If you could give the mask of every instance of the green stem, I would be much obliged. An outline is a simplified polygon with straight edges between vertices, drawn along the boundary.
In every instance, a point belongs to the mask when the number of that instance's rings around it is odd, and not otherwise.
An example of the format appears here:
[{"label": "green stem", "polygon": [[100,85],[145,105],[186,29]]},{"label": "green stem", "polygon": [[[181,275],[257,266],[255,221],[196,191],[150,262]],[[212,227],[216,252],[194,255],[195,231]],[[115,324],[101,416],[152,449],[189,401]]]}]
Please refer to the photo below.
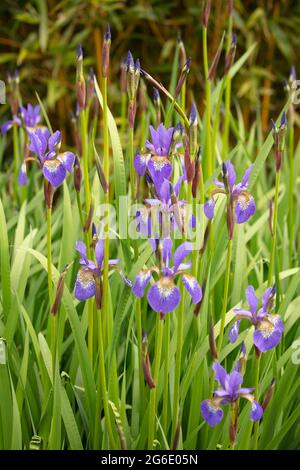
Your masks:
[{"label": "green stem", "polygon": [[208,67],[208,60],[207,37],[207,28],[203,27],[202,31],[203,53],[204,72],[205,78],[205,85],[206,107],[206,164],[207,162],[206,171],[206,176],[209,178],[211,175],[213,170],[212,163],[211,140],[211,127],[210,129],[211,123],[211,83],[208,77],[209,68]]},{"label": "green stem", "polygon": [[177,336],[177,346],[175,364],[174,394],[173,399],[174,400],[173,407],[172,430],[172,443],[175,436],[178,423],[179,409],[180,409],[179,398],[180,385],[181,365],[182,349],[183,341],[183,322],[184,306],[184,302],[185,292],[181,281],[180,286],[181,298],[178,311]]},{"label": "green stem", "polygon": [[[228,158],[228,149],[229,133],[230,119],[231,89],[231,79],[229,73],[226,80],[225,103],[225,111],[224,124],[222,144],[222,159],[225,160]],[[227,36],[226,49],[226,53],[229,54],[232,38],[232,27],[233,23],[232,16],[230,16],[228,26]]]},{"label": "green stem", "polygon": [[270,260],[268,278],[268,284],[269,288],[272,285],[273,277],[274,264],[276,252],[276,234],[277,230],[278,208],[279,191],[280,179],[280,171],[276,172],[275,188],[274,207],[272,230],[273,228],[272,240],[271,249]]},{"label": "green stem", "polygon": [[135,180],[134,161],[134,129],[130,127],[129,130],[129,149],[130,169],[130,179],[131,197],[132,201],[134,201],[135,195]]},{"label": "green stem", "polygon": [[89,177],[88,158],[88,146],[87,125],[86,112],[83,108],[80,113],[80,123],[81,131],[82,151],[83,171],[84,181],[85,203],[85,207],[86,215],[88,214],[90,207],[91,200],[90,187]]},{"label": "green stem", "polygon": [[294,127],[291,121],[289,132],[289,186],[288,184],[289,190],[289,215],[288,219],[289,223],[289,250],[290,266],[293,267],[294,243],[294,187],[295,183],[294,170]]},{"label": "green stem", "polygon": [[220,117],[220,113],[223,95],[227,78],[227,76],[223,78],[221,85],[220,93],[219,94],[218,99],[214,113],[213,138],[212,136],[212,157],[213,167],[214,169],[216,159],[216,155],[217,141],[219,127]]},{"label": "green stem", "polygon": [[17,183],[19,170],[20,164],[20,157],[19,144],[18,131],[18,127],[16,123],[14,123],[13,126],[13,154],[14,158],[13,162],[14,170],[14,182],[16,194],[18,194],[18,185]]},{"label": "green stem", "polygon": [[103,315],[103,311],[97,309],[98,315],[98,349],[99,361],[98,378],[97,391],[96,414],[95,426],[94,441],[94,449],[99,449],[99,441],[101,418],[100,414],[101,412],[101,395],[102,397],[105,420],[106,427],[109,439],[110,448],[116,449],[116,445],[112,428],[110,414],[108,399],[106,376],[105,367],[105,359],[103,341],[103,329],[102,325],[101,312]]},{"label": "green stem", "polygon": [[136,298],[136,326],[137,336],[138,350],[139,372],[139,393],[140,397],[141,409],[142,410],[144,403],[143,399],[144,391],[144,378],[142,364],[142,330],[141,309],[141,300],[140,298]]},{"label": "green stem", "polygon": [[148,427],[148,450],[152,450],[155,436],[156,408],[157,404],[156,399],[156,393],[158,386],[159,369],[160,367],[162,346],[163,332],[163,324],[164,320],[161,320],[159,314],[157,314],[156,325],[155,351],[153,379],[156,387],[150,390],[149,416]]},{"label": "green stem", "polygon": [[167,436],[168,415],[169,393],[169,362],[170,340],[170,316],[168,313],[166,316],[164,344],[164,381],[163,398],[162,421],[162,428]]},{"label": "green stem", "polygon": [[[47,207],[47,260],[48,282],[48,286],[49,302],[50,306],[49,311],[53,304],[54,299],[53,295],[52,276],[52,238],[51,231],[52,209]],[[51,348],[53,367],[53,374],[55,370],[55,359],[56,347],[57,325],[57,316],[51,314]]]},{"label": "green stem", "polygon": [[[254,391],[255,400],[258,401],[259,395],[259,382],[260,372],[261,358],[261,354],[260,354],[256,361],[255,381],[255,393]],[[257,449],[258,441],[259,421],[256,421],[254,425],[253,447],[253,451]]]},{"label": "green stem", "polygon": [[79,214],[80,220],[80,222],[83,229],[85,223],[84,222],[83,214],[82,209],[81,199],[80,192],[77,192],[76,190],[76,197]]},{"label": "green stem", "polygon": [[126,117],[127,103],[127,94],[126,92],[121,94],[121,125],[120,136],[122,145],[124,146],[124,140],[126,125],[127,121]]},{"label": "green stem", "polygon": [[223,297],[223,303],[221,315],[221,319],[219,336],[218,340],[217,351],[218,355],[219,355],[222,345],[224,334],[225,321],[227,308],[228,298],[229,287],[230,275],[231,260],[232,250],[232,241],[231,239],[228,241],[227,254],[226,268],[225,275],[224,290]]}]

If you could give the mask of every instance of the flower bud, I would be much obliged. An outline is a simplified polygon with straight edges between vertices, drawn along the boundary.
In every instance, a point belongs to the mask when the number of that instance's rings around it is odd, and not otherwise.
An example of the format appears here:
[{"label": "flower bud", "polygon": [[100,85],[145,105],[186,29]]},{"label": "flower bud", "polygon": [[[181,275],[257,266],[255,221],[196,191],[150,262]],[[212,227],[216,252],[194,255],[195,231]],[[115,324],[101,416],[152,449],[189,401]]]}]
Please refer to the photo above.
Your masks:
[{"label": "flower bud", "polygon": [[107,193],[109,188],[108,183],[106,179],[101,161],[94,144],[94,153],[96,168],[100,184],[101,185],[104,192],[105,193]]},{"label": "flower bud", "polygon": [[184,153],[184,163],[186,172],[187,180],[190,184],[193,181],[195,168],[194,167],[194,162],[191,161],[190,154],[190,146],[188,145],[186,145]]},{"label": "flower bud", "polygon": [[143,329],[142,336],[142,364],[144,376],[145,380],[149,387],[151,389],[155,388],[155,384],[153,380],[151,371],[151,367],[148,350],[148,340],[146,332]]},{"label": "flower bud", "polygon": [[274,393],[275,385],[275,379],[274,377],[266,391],[263,401],[262,405],[261,405],[263,410],[265,411],[273,397]]},{"label": "flower bud", "polygon": [[55,299],[51,309],[51,314],[55,316],[57,314],[61,301],[63,293],[64,287],[65,278],[69,265],[66,265],[63,270],[59,278],[57,285]]},{"label": "flower bud", "polygon": [[230,48],[228,53],[225,58],[225,68],[224,73],[226,76],[229,72],[233,64],[235,56],[236,51],[237,39],[236,34],[234,33],[232,33],[232,38]]},{"label": "flower bud", "polygon": [[276,126],[273,120],[272,121],[274,144],[275,155],[275,159],[276,171],[279,172],[281,168],[282,162],[282,158],[285,146],[285,138],[287,130],[287,123],[286,114],[285,111],[282,115],[279,127]]},{"label": "flower bud", "polygon": [[111,33],[109,24],[107,24],[106,29],[104,36],[102,51],[102,77],[106,78],[108,74],[110,59],[110,55],[111,37]]},{"label": "flower bud", "polygon": [[126,93],[127,89],[127,60],[128,59],[124,58],[121,63],[121,67],[120,84],[121,92],[124,93]]},{"label": "flower bud", "polygon": [[135,92],[135,67],[133,57],[130,51],[128,51],[127,60],[127,87],[128,97],[130,102],[134,102],[136,93]]},{"label": "flower bud", "polygon": [[181,37],[179,35],[178,39],[179,51],[179,66],[181,70],[183,69],[185,65],[187,60],[185,48],[184,44]]},{"label": "flower bud", "polygon": [[76,192],[80,192],[81,185],[82,179],[82,173],[79,160],[77,156],[76,157],[74,163],[74,185]]},{"label": "flower bud", "polygon": [[229,203],[227,207],[227,224],[229,239],[232,240],[234,228],[234,221],[233,208],[231,203]]},{"label": "flower bud", "polygon": [[197,126],[198,126],[197,112],[195,104],[193,103],[191,107],[189,121],[190,125],[189,130],[189,135],[190,153],[192,163],[194,161],[198,146]]},{"label": "flower bud", "polygon": [[213,361],[215,361],[218,359],[218,355],[215,341],[214,330],[214,325],[211,317],[210,315],[209,322],[209,343],[211,356]]},{"label": "flower bud", "polygon": [[205,28],[207,28],[210,15],[211,5],[211,0],[204,0],[203,4],[202,19],[202,23]]},{"label": "flower bud", "polygon": [[157,126],[161,121],[161,103],[159,91],[155,88],[153,88],[153,100],[156,110],[156,120]]},{"label": "flower bud", "polygon": [[192,185],[192,192],[193,198],[196,198],[197,194],[197,190],[199,185],[201,173],[201,147],[199,147],[197,153],[195,160],[195,171],[193,180]]},{"label": "flower bud", "polygon": [[177,99],[181,91],[183,85],[190,70],[191,60],[192,59],[188,58],[185,63],[183,68],[182,68],[180,76],[178,82],[176,86],[174,98]]},{"label": "flower bud", "polygon": [[47,208],[50,209],[52,208],[53,196],[54,189],[50,182],[49,182],[46,180],[44,180],[44,191],[45,203]]},{"label": "flower bud", "polygon": [[88,232],[91,226],[92,221],[94,212],[94,201],[92,197],[91,199],[89,211],[85,224],[83,228],[83,230],[86,234]]},{"label": "flower bud", "polygon": [[209,70],[208,73],[208,79],[211,80],[214,78],[219,62],[223,46],[225,34],[225,32],[222,36],[219,46],[213,60]]},{"label": "flower bud", "polygon": [[78,45],[77,50],[76,76],[76,94],[78,103],[81,110],[85,109],[86,101],[86,85],[83,72],[83,53],[81,45]]}]

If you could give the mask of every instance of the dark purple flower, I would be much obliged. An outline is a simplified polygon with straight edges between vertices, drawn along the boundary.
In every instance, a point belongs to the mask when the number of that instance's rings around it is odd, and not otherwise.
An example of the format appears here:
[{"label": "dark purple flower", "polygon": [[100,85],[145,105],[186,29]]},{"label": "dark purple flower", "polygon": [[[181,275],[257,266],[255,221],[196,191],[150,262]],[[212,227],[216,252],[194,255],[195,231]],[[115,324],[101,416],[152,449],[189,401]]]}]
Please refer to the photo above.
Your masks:
[{"label": "dark purple flower", "polygon": [[138,297],[143,297],[145,290],[151,279],[154,272],[158,273],[159,279],[149,289],[147,298],[150,305],[154,311],[165,314],[174,310],[178,305],[180,301],[180,289],[175,285],[174,280],[176,276],[181,275],[183,284],[191,296],[193,304],[197,304],[202,298],[202,291],[200,286],[195,278],[189,274],[185,273],[185,270],[190,268],[191,263],[183,263],[185,257],[191,253],[192,249],[192,243],[188,242],[184,242],[175,250],[174,257],[174,265],[170,268],[170,262],[172,258],[172,240],[166,237],[159,245],[155,239],[150,240],[155,254],[158,248],[161,252],[162,265],[160,268],[154,267],[139,272],[135,279],[132,290],[133,294]]},{"label": "dark purple flower", "polygon": [[284,327],[280,316],[271,312],[274,296],[276,291],[275,287],[266,289],[262,297],[262,308],[258,309],[258,299],[255,293],[253,286],[249,285],[246,290],[246,298],[249,306],[249,310],[239,309],[235,309],[234,312],[237,316],[237,320],[230,329],[229,338],[232,343],[234,343],[238,337],[240,322],[242,319],[246,319],[254,325],[255,329],[253,336],[253,340],[254,344],[261,352],[265,352],[277,346],[281,339],[284,329]]},{"label": "dark purple flower", "polygon": [[59,150],[61,145],[61,132],[57,131],[52,134],[47,128],[39,128],[34,131],[28,133],[30,139],[29,150],[35,154],[42,169],[44,177],[50,182],[53,187],[58,187],[64,180],[66,178],[67,172],[71,173],[75,159],[75,155],[71,152],[67,151],[59,154]]},{"label": "dark purple flower", "polygon": [[241,388],[243,381],[243,376],[235,370],[229,374],[227,372],[218,362],[214,362],[213,367],[215,374],[215,379],[220,385],[220,389],[214,391],[214,395],[212,399],[204,400],[201,404],[201,412],[204,419],[212,428],[221,421],[223,417],[223,410],[221,409],[221,405],[229,404],[233,404],[240,398],[244,398],[250,401],[252,405],[252,411],[251,409],[250,420],[255,421],[260,420],[263,414],[263,410],[252,394],[254,388]]},{"label": "dark purple flower", "polygon": [[230,198],[230,204],[234,205],[236,223],[239,224],[246,222],[256,211],[256,206],[254,198],[247,190],[249,183],[249,179],[252,169],[252,165],[247,169],[240,183],[236,184],[236,173],[232,164],[229,160],[225,162],[224,167],[225,173],[224,178],[226,181],[226,188],[224,183],[217,180],[215,180],[216,190],[214,190],[212,198],[207,201],[204,206],[204,214],[210,219],[212,219],[214,215],[214,208],[215,204],[214,200],[214,196],[218,194],[229,194]]}]

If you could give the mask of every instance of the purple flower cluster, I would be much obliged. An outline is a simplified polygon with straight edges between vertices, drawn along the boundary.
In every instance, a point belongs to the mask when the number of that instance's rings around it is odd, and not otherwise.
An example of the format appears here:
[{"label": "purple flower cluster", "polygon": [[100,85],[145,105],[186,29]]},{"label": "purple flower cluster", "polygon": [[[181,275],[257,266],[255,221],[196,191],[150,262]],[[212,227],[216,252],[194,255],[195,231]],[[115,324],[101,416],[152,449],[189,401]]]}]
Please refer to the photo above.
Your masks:
[{"label": "purple flower cluster", "polygon": [[262,308],[258,309],[258,299],[255,293],[253,286],[249,285],[246,290],[246,298],[249,306],[249,310],[239,309],[235,309],[234,312],[238,318],[230,329],[229,338],[233,344],[236,340],[239,333],[240,321],[244,319],[248,320],[254,326],[253,343],[260,352],[265,352],[277,346],[281,339],[284,329],[282,321],[279,315],[271,313],[273,303],[273,299],[276,292],[276,287],[266,289],[262,297]]},{"label": "purple flower cluster", "polygon": [[212,365],[215,373],[215,379],[221,387],[213,392],[213,398],[205,400],[201,403],[201,412],[204,419],[211,427],[215,426],[223,419],[224,413],[220,405],[231,405],[237,402],[240,398],[244,398],[251,402],[252,407],[250,417],[251,421],[256,421],[260,420],[263,414],[263,409],[255,399],[252,393],[255,388],[242,388],[241,386],[243,382],[243,377],[239,372],[235,370],[229,374],[226,371],[219,363],[216,362]]}]

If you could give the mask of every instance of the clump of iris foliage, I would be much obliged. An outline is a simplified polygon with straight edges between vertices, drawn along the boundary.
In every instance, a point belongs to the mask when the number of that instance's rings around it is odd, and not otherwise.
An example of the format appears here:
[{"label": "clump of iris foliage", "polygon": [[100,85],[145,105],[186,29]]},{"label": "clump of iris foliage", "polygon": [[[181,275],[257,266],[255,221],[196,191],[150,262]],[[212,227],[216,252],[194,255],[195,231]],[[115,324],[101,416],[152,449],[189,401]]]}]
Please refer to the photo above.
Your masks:
[{"label": "clump of iris foliage", "polygon": [[[261,142],[259,121],[246,130],[239,107],[231,93],[231,83],[253,52],[253,46],[235,61],[238,39],[232,30],[232,2],[228,2],[228,25],[212,63],[208,63],[208,30],[210,18],[210,1],[203,4],[202,29],[202,62],[194,64],[204,76],[205,102],[194,103],[188,80],[191,62],[180,39],[174,57],[171,85],[168,89],[130,51],[120,66],[121,112],[113,117],[109,107],[110,83],[118,78],[110,76],[111,33],[108,25],[103,38],[101,79],[99,84],[92,70],[88,76],[81,45],[76,51],[76,95],[73,115],[73,147],[67,148],[60,131],[52,127],[41,97],[34,103],[22,103],[18,71],[7,76],[11,117],[1,126],[0,275],[0,449],[299,449],[299,321],[299,201],[300,147],[294,140],[295,105],[293,83],[297,75],[293,67],[286,84],[287,100],[284,109],[270,124],[270,133]],[[130,224],[135,236],[120,234]]]}]

